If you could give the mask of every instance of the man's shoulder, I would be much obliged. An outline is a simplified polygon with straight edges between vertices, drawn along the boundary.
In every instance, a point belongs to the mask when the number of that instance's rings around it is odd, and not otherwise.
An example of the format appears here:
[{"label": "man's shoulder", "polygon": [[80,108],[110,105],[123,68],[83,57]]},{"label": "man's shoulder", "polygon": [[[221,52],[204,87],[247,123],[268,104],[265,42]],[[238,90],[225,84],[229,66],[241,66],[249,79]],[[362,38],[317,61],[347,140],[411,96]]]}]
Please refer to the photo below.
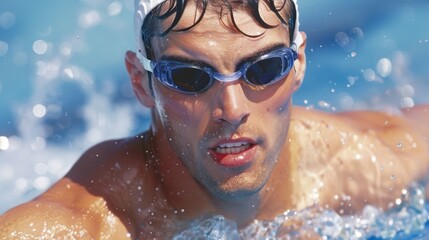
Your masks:
[{"label": "man's shoulder", "polygon": [[0,239],[97,239],[103,234],[107,234],[113,236],[122,236],[118,239],[125,239],[127,236],[127,231],[119,220],[109,212],[98,207],[88,208],[78,208],[70,205],[70,202],[63,202],[41,198],[38,198],[34,200],[16,207],[0,216]]},{"label": "man's shoulder", "polygon": [[111,174],[118,176],[128,173],[132,170],[133,171],[140,170],[145,164],[145,154],[142,138],[143,140],[143,135],[138,135],[133,137],[102,142],[92,147],[86,151],[74,165],[66,176],[77,181],[91,181],[87,183],[93,183],[98,178],[104,178],[107,176],[111,177]]},{"label": "man's shoulder", "polygon": [[7,239],[11,238],[22,239],[31,239],[40,236],[45,236],[55,224],[63,226],[70,226],[71,221],[72,219],[68,216],[72,216],[69,209],[60,204],[54,202],[36,201],[30,201],[11,210],[0,216],[0,239]]},{"label": "man's shoulder", "polygon": [[117,236],[112,239],[120,239],[127,238],[127,233],[134,231],[132,226],[124,227],[124,222],[131,223],[132,216],[126,215],[136,209],[136,204],[141,202],[148,195],[153,192],[151,172],[145,163],[144,148],[141,136],[124,139],[113,140],[100,143],[86,151],[67,174],[44,193],[34,200],[10,210],[0,217],[0,239],[13,237],[18,238],[32,239],[36,237],[44,236],[49,239],[55,236],[73,239],[96,239],[103,238],[100,234],[105,234],[104,238]]},{"label": "man's shoulder", "polygon": [[[118,204],[122,202],[128,202],[129,190],[133,187],[144,190],[144,186],[151,185],[150,181],[153,181],[153,172],[146,159],[145,134],[128,138],[108,141],[98,144],[87,151],[76,163],[65,177],[82,186],[93,195],[102,196]],[[145,189],[148,191],[151,189]]]}]

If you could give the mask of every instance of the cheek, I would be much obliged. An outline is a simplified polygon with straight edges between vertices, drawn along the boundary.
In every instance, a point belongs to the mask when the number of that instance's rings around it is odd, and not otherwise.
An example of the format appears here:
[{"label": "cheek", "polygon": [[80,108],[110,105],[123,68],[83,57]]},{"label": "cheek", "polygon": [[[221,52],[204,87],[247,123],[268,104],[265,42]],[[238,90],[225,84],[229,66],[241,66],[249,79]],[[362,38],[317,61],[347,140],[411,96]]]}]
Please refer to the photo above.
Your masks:
[{"label": "cheek", "polygon": [[157,93],[156,108],[159,114],[162,124],[166,127],[172,128],[173,132],[181,133],[181,135],[187,135],[201,132],[207,124],[209,117],[206,104],[202,101],[198,100],[195,96],[189,96],[182,94],[173,92],[167,89]]},{"label": "cheek", "polygon": [[292,91],[278,91],[280,92],[275,94],[278,96],[273,97],[268,101],[267,102],[267,106],[268,106],[266,110],[268,115],[269,114],[281,116],[289,115],[290,112],[292,107]]}]

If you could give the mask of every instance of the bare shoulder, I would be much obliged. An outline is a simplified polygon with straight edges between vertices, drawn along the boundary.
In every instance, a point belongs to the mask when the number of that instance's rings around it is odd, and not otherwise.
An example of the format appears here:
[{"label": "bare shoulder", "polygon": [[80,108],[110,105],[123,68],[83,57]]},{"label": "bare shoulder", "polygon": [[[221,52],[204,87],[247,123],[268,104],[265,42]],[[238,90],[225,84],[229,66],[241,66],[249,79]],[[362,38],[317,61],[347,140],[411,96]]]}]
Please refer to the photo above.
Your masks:
[{"label": "bare shoulder", "polygon": [[[291,141],[292,150],[298,156],[303,175],[308,174],[324,184],[320,189],[320,194],[331,206],[341,208],[340,203],[335,201],[331,196],[352,196],[351,204],[355,208],[344,211],[352,211],[368,203],[384,207],[388,206],[394,197],[399,197],[402,189],[407,187],[410,183],[421,178],[426,174],[429,167],[429,128],[426,123],[429,119],[428,106],[419,106],[412,109],[406,109],[395,114],[371,111],[362,111],[330,113],[296,107],[292,112],[291,131]],[[363,168],[366,171],[358,171]]]},{"label": "bare shoulder", "polygon": [[[72,201],[62,201],[58,199],[52,198],[48,194],[12,209],[0,216],[0,239],[106,239],[113,237],[120,239],[127,239],[127,233],[116,218],[103,207],[102,200],[97,201],[93,198],[92,206],[84,206],[81,201],[85,201],[88,203],[89,197],[81,191],[78,191],[73,194],[66,194],[76,201],[78,193],[82,198],[73,204]],[[55,188],[60,187],[63,183],[60,181]],[[67,185],[72,190],[76,186]],[[97,202],[100,203],[97,207]]]},{"label": "bare shoulder", "polygon": [[355,141],[345,141],[347,136],[353,139],[357,139],[360,144],[369,142],[371,147],[377,142],[379,146],[385,148],[400,158],[415,159],[419,159],[424,166],[428,166],[429,136],[429,126],[427,122],[429,119],[429,105],[422,105],[409,109],[405,109],[398,113],[393,114],[375,111],[357,111],[334,113],[329,113],[301,108],[294,109],[293,121],[298,125],[308,125],[325,135],[328,140],[337,141],[341,141],[340,145],[334,145],[338,147],[344,147]]},{"label": "bare shoulder", "polygon": [[332,128],[338,129],[338,131],[345,130],[360,133],[373,133],[375,137],[383,141],[389,147],[393,149],[398,149],[398,145],[410,143],[410,147],[419,145],[426,149],[429,136],[429,126],[427,122],[429,119],[429,105],[423,105],[412,108],[403,110],[399,113],[394,114],[377,111],[355,111],[334,113],[330,113],[302,108],[295,108],[293,118],[296,122],[300,122],[316,124],[324,123]]},{"label": "bare shoulder", "polygon": [[72,210],[67,208],[60,204],[54,202],[32,201],[31,202],[24,204],[13,209],[0,216],[0,239],[30,239],[54,237],[77,238],[89,239],[92,237],[88,230],[88,226],[83,226],[83,222],[78,222],[78,216]]},{"label": "bare shoulder", "polygon": [[[17,236],[17,238],[26,237],[30,239],[41,236],[49,238],[58,237],[85,239],[128,239],[134,235],[133,216],[129,214],[135,207],[135,198],[141,198],[145,190],[150,191],[150,171],[145,168],[144,152],[140,135],[133,138],[103,142],[91,148],[85,152],[72,168],[69,173],[39,197],[27,203],[10,210],[0,217],[0,238]],[[135,191],[134,195],[129,193]]]}]

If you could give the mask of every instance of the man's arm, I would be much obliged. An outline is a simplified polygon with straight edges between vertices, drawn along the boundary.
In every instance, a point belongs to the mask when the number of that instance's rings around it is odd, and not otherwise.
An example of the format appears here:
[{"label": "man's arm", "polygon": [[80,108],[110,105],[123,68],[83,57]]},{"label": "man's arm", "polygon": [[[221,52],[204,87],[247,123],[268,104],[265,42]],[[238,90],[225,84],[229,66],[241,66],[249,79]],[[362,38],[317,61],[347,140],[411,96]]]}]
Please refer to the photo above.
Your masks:
[{"label": "man's arm", "polygon": [[402,190],[408,187],[411,183],[420,179],[427,173],[429,162],[429,145],[428,136],[429,128],[422,123],[428,119],[427,106],[421,106],[412,109],[404,110],[402,115],[391,115],[378,112],[357,112],[340,114],[344,121],[351,127],[357,130],[357,135],[360,139],[351,144],[357,148],[357,154],[361,155],[348,162],[350,166],[344,168],[344,177],[347,182],[345,192],[358,201],[350,201],[359,208],[366,204],[371,204],[386,208],[393,205],[396,199],[401,197]]}]

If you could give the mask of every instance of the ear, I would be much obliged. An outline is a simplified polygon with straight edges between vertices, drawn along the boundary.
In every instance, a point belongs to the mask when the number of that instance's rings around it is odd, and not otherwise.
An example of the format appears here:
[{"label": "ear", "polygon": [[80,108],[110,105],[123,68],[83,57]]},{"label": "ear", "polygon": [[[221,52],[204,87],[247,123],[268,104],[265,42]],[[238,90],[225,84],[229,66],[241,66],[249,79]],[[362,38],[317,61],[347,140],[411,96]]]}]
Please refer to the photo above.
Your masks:
[{"label": "ear", "polygon": [[301,32],[298,34],[301,34],[303,41],[299,48],[298,49],[298,57],[294,64],[295,68],[295,82],[294,91],[298,90],[300,86],[301,86],[304,79],[306,68],[306,56],[305,51],[307,39],[306,33],[305,32]]},{"label": "ear", "polygon": [[136,53],[131,51],[127,51],[125,58],[125,63],[127,71],[129,75],[133,90],[139,101],[145,106],[149,108],[154,107],[155,103],[154,99],[151,93],[149,83],[150,85],[147,72],[143,68],[138,57],[137,57]]}]

